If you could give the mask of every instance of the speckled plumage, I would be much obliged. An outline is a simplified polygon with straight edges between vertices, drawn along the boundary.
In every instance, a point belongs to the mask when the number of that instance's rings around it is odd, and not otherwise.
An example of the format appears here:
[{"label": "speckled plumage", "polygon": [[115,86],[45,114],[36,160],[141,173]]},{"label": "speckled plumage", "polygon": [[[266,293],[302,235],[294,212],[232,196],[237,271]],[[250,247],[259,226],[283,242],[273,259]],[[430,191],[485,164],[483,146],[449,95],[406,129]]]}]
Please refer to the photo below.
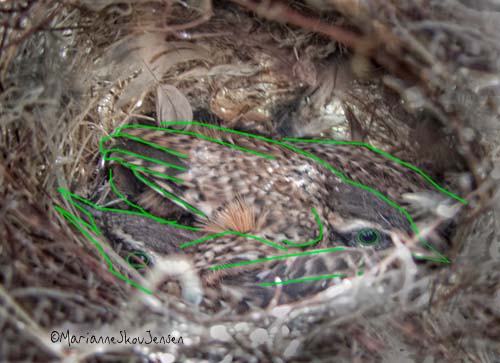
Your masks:
[{"label": "speckled plumage", "polygon": [[[290,142],[291,148],[253,137],[214,130],[208,127],[198,126],[189,133],[141,128],[126,128],[114,142],[114,151],[111,155],[117,169],[148,168],[156,173],[139,171],[143,178],[201,211],[205,216],[194,213],[177,200],[166,203],[165,216],[190,214],[201,231],[179,239],[179,245],[201,236],[228,229],[260,237],[284,247],[291,247],[283,239],[298,244],[319,238],[320,229],[312,209],[317,213],[323,227],[323,239],[311,246],[294,246],[287,252],[336,246],[361,247],[356,241],[356,233],[364,228],[373,228],[380,232],[381,238],[377,249],[391,245],[390,233],[410,234],[411,230],[407,217],[372,192],[348,183],[313,157],[319,158],[351,180],[375,189],[391,200],[400,203],[402,193],[426,190],[426,183],[419,175],[398,163],[361,146],[316,144],[301,142]],[[191,256],[195,266],[207,286],[217,286],[223,292],[230,283],[236,290],[243,289],[239,300],[254,299],[252,289],[260,290],[258,304],[265,305],[272,297],[273,288],[257,288],[258,283],[322,274],[333,273],[332,268],[346,268],[330,255],[315,256],[268,262],[214,272],[208,270],[211,266],[261,258],[284,253],[274,247],[240,235],[226,235],[186,248],[183,252]],[[323,281],[286,285],[281,301],[294,300],[322,289],[326,285]],[[150,209],[170,198],[148,186],[136,199],[138,204]],[[153,252],[169,253],[154,243],[145,242]],[[223,145],[198,135],[205,135],[227,144]],[[183,181],[167,179],[157,173],[162,173]],[[146,141],[157,146],[146,145],[138,140]],[[170,149],[172,153],[156,147]],[[186,169],[173,168],[172,164]],[[374,248],[363,248],[369,252]],[[119,167],[116,159],[122,162]]]}]

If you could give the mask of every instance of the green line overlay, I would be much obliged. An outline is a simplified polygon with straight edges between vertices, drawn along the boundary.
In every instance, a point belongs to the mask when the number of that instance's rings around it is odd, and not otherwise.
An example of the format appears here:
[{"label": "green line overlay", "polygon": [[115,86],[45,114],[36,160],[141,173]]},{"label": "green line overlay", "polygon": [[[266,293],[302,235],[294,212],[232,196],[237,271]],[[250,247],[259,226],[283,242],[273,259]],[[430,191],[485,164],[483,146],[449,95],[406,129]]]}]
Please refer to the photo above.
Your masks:
[{"label": "green line overlay", "polygon": [[343,247],[337,247],[333,248],[319,250],[307,251],[298,253],[282,255],[278,255],[260,259],[252,260],[245,261],[231,264],[227,264],[211,267],[210,270],[214,271],[224,269],[245,265],[248,265],[263,262],[271,261],[286,258],[303,256],[316,254],[334,252],[338,252],[346,249]]},{"label": "green line overlay", "polygon": [[[113,134],[102,138],[100,142],[100,151],[105,161],[114,161],[129,168],[138,179],[174,202],[193,212],[206,218],[204,213],[146,178],[143,174],[150,174],[172,182],[182,184],[182,180],[139,165],[135,165],[117,157],[108,157],[109,153],[119,153],[181,171],[187,171],[186,167],[168,163],[118,148],[105,149],[104,143],[110,139],[124,138],[136,141],[183,159],[189,159],[189,156],[126,133],[121,131],[134,128],[147,129],[193,136],[241,151],[250,153],[264,158],[275,159],[273,156],[216,139],[199,133],[167,128],[171,125],[194,125],[234,134],[241,135],[284,147],[309,158],[322,165],[337,175],[345,182],[371,192],[402,213],[408,220],[413,231],[418,235],[419,232],[412,218],[406,210],[376,190],[372,188],[349,179],[343,174],[318,157],[300,149],[287,142],[299,142],[320,143],[338,145],[352,145],[366,148],[398,163],[418,173],[434,187],[443,193],[465,204],[468,202],[440,186],[420,169],[366,143],[326,140],[313,140],[290,138],[285,138],[281,141],[274,140],[261,136],[204,123],[189,121],[172,121],[161,123],[161,127],[135,124],[118,127]],[[99,229],[89,208],[101,212],[122,213],[146,217],[160,223],[199,232],[199,228],[180,224],[173,220],[168,220],[152,215],[139,206],[130,201],[122,194],[118,190],[114,184],[111,168],[108,173],[110,186],[115,194],[134,210],[124,210],[99,206],[59,186],[58,190],[61,194],[73,207],[82,212],[86,220],[78,217],[59,206],[55,206],[56,210],[73,225],[96,246],[109,266],[110,272],[133,286],[148,294],[152,292],[116,271],[110,258],[92,234],[99,236],[103,234]],[[280,255],[210,267],[213,271],[275,260],[316,254],[343,251],[345,247],[336,247],[327,249]],[[226,235],[235,235],[255,240],[286,252],[288,248],[257,236],[229,230],[211,235],[180,245],[182,249]],[[297,279],[262,283],[261,286],[272,286],[340,277],[346,277],[346,274],[331,274]],[[311,241],[296,243],[286,240],[281,240],[283,244],[295,247],[304,247],[314,245],[323,239],[323,225],[315,209],[311,209],[318,225],[319,231],[319,236]],[[452,262],[436,250],[426,241],[419,237],[419,241],[438,257],[421,256],[414,254],[413,257],[447,264]],[[357,275],[363,275],[363,265]]]},{"label": "green line overlay", "polygon": [[263,287],[269,286],[282,285],[302,282],[319,280],[337,278],[345,277],[348,275],[344,274],[331,274],[329,275],[322,275],[311,277],[302,278],[298,279],[294,279],[282,281],[278,281],[265,283],[261,283],[260,286],[265,286]]}]

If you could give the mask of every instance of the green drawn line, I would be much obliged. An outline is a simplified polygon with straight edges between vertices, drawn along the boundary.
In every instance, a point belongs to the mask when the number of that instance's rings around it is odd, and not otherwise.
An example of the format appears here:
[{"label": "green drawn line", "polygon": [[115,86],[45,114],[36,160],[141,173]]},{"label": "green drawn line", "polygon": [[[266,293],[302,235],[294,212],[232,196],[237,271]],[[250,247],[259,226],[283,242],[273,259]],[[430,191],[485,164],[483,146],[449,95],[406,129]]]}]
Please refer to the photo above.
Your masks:
[{"label": "green drawn line", "polygon": [[259,285],[264,287],[280,285],[284,285],[294,283],[299,283],[308,281],[312,281],[325,279],[329,279],[339,277],[345,277],[348,275],[344,274],[333,274],[329,275],[321,275],[312,277],[308,277],[304,278],[287,280],[263,283],[259,284]]},{"label": "green drawn line", "polygon": [[[371,228],[362,228],[357,234],[357,240],[360,244],[368,247],[373,246],[377,244],[380,238],[379,232]],[[376,235],[376,237],[375,241],[367,243],[362,241],[360,236],[364,231],[368,231],[366,230],[371,231]]]},{"label": "green drawn line", "polygon": [[[185,181],[181,179],[174,177],[168,175],[151,169],[140,166],[135,165],[124,161],[121,158],[113,157],[103,159],[109,161],[118,161],[121,165],[128,166],[137,178],[138,178],[144,183],[148,185],[170,199],[175,201],[199,215],[206,217],[204,213],[192,206],[186,202],[153,183],[145,179],[136,172],[137,170],[158,176],[164,179],[171,180],[180,184],[184,183]],[[112,149],[107,151],[115,151],[120,149]],[[150,160],[154,160],[156,159],[147,158]],[[172,164],[163,163],[169,165],[174,165]],[[177,168],[181,168],[181,167],[176,166]],[[183,168],[184,170],[188,169]]]},{"label": "green drawn line", "polygon": [[133,208],[139,210],[142,214],[146,215],[147,213],[143,208],[128,200],[116,187],[113,180],[113,173],[111,168],[109,168],[109,183],[111,188],[115,194],[127,204]]},{"label": "green drawn line", "polygon": [[418,173],[419,174],[436,188],[443,193],[457,200],[466,205],[468,204],[468,201],[462,198],[442,187],[420,169],[410,164],[391,155],[384,151],[374,147],[370,144],[359,142],[338,141],[332,140],[316,140],[310,139],[288,138],[284,138],[281,140],[288,141],[296,142],[313,143],[317,143],[339,145],[348,145],[361,146],[367,148],[372,151],[380,154]]},{"label": "green drawn line", "polygon": [[206,241],[212,239],[225,235],[235,235],[244,237],[256,240],[263,243],[275,248],[286,251],[288,250],[288,248],[278,245],[266,239],[260,237],[231,230],[226,230],[228,231],[221,232],[214,234],[192,241],[180,245],[181,249],[195,245]]},{"label": "green drawn line", "polygon": [[[275,144],[280,145],[314,160],[333,172],[339,176],[345,182],[360,187],[373,193],[393,207],[403,213],[409,222],[414,232],[418,235],[419,231],[409,213],[403,208],[376,190],[362,184],[353,181],[349,179],[341,172],[335,169],[318,157],[314,155],[292,146],[292,145],[284,143],[261,136],[239,131],[208,124],[191,121],[171,121],[169,122],[162,122],[161,125],[171,125],[175,124],[180,125],[198,125],[218,130],[222,130],[231,133],[238,134],[258,139]],[[422,238],[418,240],[430,250],[440,257],[439,259],[431,258],[426,256],[412,255],[416,258],[438,261],[445,263],[451,263],[448,259],[436,250]],[[148,126],[137,124],[127,125],[120,128],[144,128],[167,131],[172,130],[154,126]],[[205,139],[216,142],[220,141],[206,136]],[[254,152],[250,150],[247,152]]]},{"label": "green drawn line", "polygon": [[59,213],[72,224],[97,247],[99,251],[107,263],[111,273],[116,276],[149,295],[154,293],[119,273],[114,267],[111,260],[97,240],[86,230],[81,226],[83,225],[98,235],[102,235],[102,233],[97,226],[93,217],[89,212],[72,199],[75,199],[100,211],[107,211],[144,216],[165,224],[171,224],[181,228],[198,231],[199,228],[181,225],[176,222],[168,221],[150,214],[140,207],[129,201],[117,190],[112,178],[112,171],[110,168],[110,185],[114,192],[129,205],[141,211],[141,213],[111,208],[101,207],[60,187],[58,189],[62,196],[88,217],[92,224],[88,223],[57,205],[54,206]]},{"label": "green drawn line", "polygon": [[100,141],[100,151],[102,155],[104,148],[104,142],[110,139],[118,137],[124,137],[149,146],[170,154],[186,159],[190,157],[189,156],[179,152],[161,146],[132,135],[119,133],[120,132],[116,133],[120,128],[115,129],[115,133],[104,137]]},{"label": "green drawn line", "polygon": [[[201,211],[174,195],[146,179],[144,179],[141,175],[137,173],[137,170],[158,176],[181,184],[185,182],[184,180],[170,176],[169,175],[140,166],[134,165],[124,161],[120,158],[114,157],[107,157],[106,154],[113,152],[119,152],[142,158],[142,159],[157,163],[184,171],[188,169],[177,165],[164,162],[163,161],[147,157],[131,152],[117,148],[108,149],[104,149],[103,142],[100,142],[100,150],[105,160],[110,161],[117,161],[122,165],[130,167],[135,176],[141,181],[170,199],[182,205],[193,212],[206,218],[206,215]],[[173,151],[148,142],[143,142],[150,146],[155,145],[162,150],[173,153],[174,155],[179,153]],[[104,138],[108,140],[116,134],[113,134]],[[188,156],[181,154],[183,157],[188,158]],[[133,140],[138,141],[137,138],[134,137]],[[120,135],[127,135],[125,134],[117,134]]]},{"label": "green drawn line", "polygon": [[146,173],[155,175],[161,178],[173,181],[181,184],[185,182],[184,180],[174,177],[168,175],[151,169],[145,167],[139,166],[126,162],[121,159],[116,157],[111,157],[113,158],[108,158],[104,160],[111,161],[115,161],[119,163],[124,166],[130,167],[130,169],[142,171]]},{"label": "green drawn line", "polygon": [[[112,262],[98,242],[88,232],[81,228],[80,224],[85,225],[95,233],[101,235],[102,233],[97,226],[93,217],[89,212],[72,199],[75,199],[97,210],[102,211],[121,213],[142,216],[152,219],[163,224],[167,224],[190,230],[199,231],[199,228],[180,224],[175,221],[168,221],[162,218],[153,215],[147,212],[142,208],[131,202],[118,191],[113,181],[112,171],[110,168],[110,185],[113,191],[126,203],[135,209],[139,209],[139,212],[103,207],[95,204],[77,195],[72,193],[61,187],[57,187],[62,196],[88,217],[92,225],[73,215],[57,205],[55,205],[56,210],[60,213],[88,238],[90,239],[93,244],[97,246],[103,257],[107,261],[111,273],[143,291],[151,295],[152,292],[122,275],[114,269]],[[254,239],[279,249],[287,251],[288,249],[265,239],[255,236],[234,231],[227,231],[222,233],[213,235],[203,238],[203,240],[212,239],[224,234],[232,234]],[[191,245],[198,240],[187,244]],[[142,178],[137,173],[136,177]],[[181,248],[186,247],[184,243]]]},{"label": "green drawn line", "polygon": [[185,171],[188,169],[187,168],[173,164],[162,161],[163,160],[156,159],[139,154],[124,149],[118,148],[110,148],[112,149],[108,149],[104,150],[103,155],[104,160],[113,160],[113,158],[109,158],[108,159],[107,154],[111,152],[118,152],[124,154],[133,156],[139,159],[140,159],[146,160],[157,164],[164,165],[181,171]]},{"label": "green drawn line", "polygon": [[323,238],[323,226],[321,222],[321,220],[316,211],[313,207],[312,209],[312,213],[314,214],[317,224],[318,222],[320,232],[319,236],[317,238],[305,243],[295,243],[291,241],[287,240],[282,240],[283,243],[288,244],[295,247],[303,247],[312,245],[322,240]]},{"label": "green drawn line", "polygon": [[[218,233],[205,237],[192,241],[180,245],[180,248],[184,248],[192,246],[206,241],[217,237],[229,234],[233,235],[237,235],[256,240],[273,247],[283,250],[287,251],[288,248],[278,245],[266,239],[256,236],[235,231],[228,230],[223,232]],[[300,247],[309,246],[314,244],[322,240],[323,236],[323,226],[319,217],[315,209],[312,207],[312,211],[318,224],[320,228],[320,232],[319,237],[311,241],[306,242],[302,243],[296,243],[286,240],[281,240],[286,244],[296,247]]]},{"label": "green drawn line", "polygon": [[109,269],[111,273],[125,281],[133,286],[146,293],[152,295],[153,293],[149,290],[136,283],[120,273],[114,269],[111,259],[107,255],[100,244],[84,229],[80,226],[79,222],[83,222],[82,220],[56,205],[55,204],[55,209],[62,215],[72,224],[96,246],[105,260],[108,264]]},{"label": "green drawn line", "polygon": [[358,273],[358,276],[362,276],[364,273],[364,265],[362,264]]},{"label": "green drawn line", "polygon": [[135,176],[144,183],[154,189],[158,191],[165,196],[174,201],[184,206],[188,209],[199,215],[200,215],[205,218],[207,218],[207,216],[201,211],[196,208],[173,194],[170,193],[159,186],[142,177],[134,168],[132,171],[134,175]]},{"label": "green drawn line", "polygon": [[[412,218],[406,210],[376,190],[372,188],[349,179],[342,173],[331,166],[320,158],[314,155],[297,148],[289,144],[274,140],[265,137],[244,132],[230,129],[214,125],[191,121],[171,121],[160,123],[163,125],[196,125],[246,136],[265,141],[273,144],[280,145],[307,157],[311,158],[339,176],[345,182],[369,191],[376,195],[390,205],[403,213],[409,222],[412,229],[418,236],[419,232]],[[437,251],[434,247],[421,238],[418,238],[420,242],[439,257],[438,259],[430,257],[413,254],[414,258],[424,259],[446,263],[450,263],[450,260]],[[413,166],[413,170],[424,176],[426,180],[433,180],[419,169]],[[122,128],[140,128],[145,125],[135,124],[133,125],[122,126]],[[147,126],[147,128],[158,130],[170,131],[170,129],[152,126]],[[388,154],[380,150],[379,153],[384,154],[382,155]],[[393,160],[399,162],[399,159],[393,157]],[[439,185],[433,181],[432,185],[434,186]],[[375,151],[379,149],[372,147],[370,148]],[[218,142],[218,140],[213,139],[214,142]],[[205,138],[209,140],[213,138]],[[406,161],[405,164],[410,165]],[[453,193],[447,192],[453,195]]]},{"label": "green drawn line", "polygon": [[[219,140],[202,134],[193,132],[181,130],[169,129],[162,127],[145,125],[137,124],[131,124],[118,127],[115,131],[120,131],[124,129],[139,128],[149,129],[159,131],[163,131],[167,132],[176,133],[193,136],[225,146],[242,151],[246,152],[263,157],[269,159],[273,160],[276,158],[274,156],[263,153],[236,145]],[[191,124],[203,126],[209,125],[192,121],[194,122],[175,121],[174,124]],[[225,131],[231,129],[220,128],[214,127],[214,128]],[[129,135],[127,134],[117,133],[120,136]],[[151,143],[143,140],[143,143],[151,144]],[[161,122],[160,125],[166,124],[168,122]],[[153,143],[151,146],[155,145],[159,148],[161,147]],[[249,136],[253,135],[252,134],[243,133]],[[189,157],[186,155],[182,154],[185,158]],[[257,136],[259,135],[254,135],[257,138],[261,138]],[[173,150],[167,149],[171,151]]]},{"label": "green drawn line", "polygon": [[242,147],[241,146],[229,143],[201,134],[187,131],[171,129],[163,129],[168,132],[181,134],[195,136],[205,140],[211,141],[228,147],[246,152],[269,159],[274,160],[275,158],[274,156],[263,153],[257,151]]},{"label": "green drawn line", "polygon": [[131,164],[124,162],[124,164],[131,167],[133,166],[135,170],[137,170],[160,177],[160,178],[170,180],[175,182],[181,184],[185,183],[185,180],[179,178],[173,177],[163,173],[147,168],[139,166],[135,166]]},{"label": "green drawn line", "polygon": [[83,220],[82,219],[63,209],[56,205],[55,207],[59,212],[61,214],[67,219],[70,220],[77,220],[80,224],[85,226],[88,229],[93,231],[92,226],[91,226]]},{"label": "green drawn line", "polygon": [[[89,201],[88,200],[70,192],[62,187],[57,188],[61,195],[67,200],[91,219],[93,224],[92,230],[96,233],[100,233],[99,229],[95,223],[92,216],[88,211],[72,200],[75,199],[88,206],[99,211],[108,212],[112,212],[135,215],[140,216],[144,216],[154,220],[162,224],[166,224],[175,226],[179,228],[197,231],[201,230],[197,227],[193,227],[185,225],[180,224],[174,220],[169,221],[159,217],[153,215],[147,212],[143,213],[132,211],[113,208],[103,207],[95,204]],[[125,202],[132,203],[124,199]]]},{"label": "green drawn line", "polygon": [[[128,254],[125,259],[128,264],[132,267],[138,269],[140,269],[148,266],[150,261],[150,258],[145,252],[141,251],[135,251]],[[131,257],[133,257],[134,256],[141,256],[145,257],[146,261],[142,261],[140,264],[133,262],[130,261]]]},{"label": "green drawn line", "polygon": [[[349,179],[345,175],[339,171],[335,169],[325,162],[320,158],[316,156],[303,151],[292,146],[288,145],[290,149],[303,155],[311,158],[335,173],[345,182],[352,185],[356,186],[369,191],[376,195],[390,205],[398,210],[403,213],[409,222],[412,229],[418,236],[419,232],[417,227],[412,218],[406,210],[378,191],[372,188]],[[441,258],[438,260],[444,263],[449,263],[450,261],[444,256],[436,250],[429,244],[425,241],[419,237],[419,240],[428,248]],[[424,256],[418,256],[418,258],[430,259]],[[414,254],[415,258],[418,255]]]},{"label": "green drawn line", "polygon": [[213,234],[209,236],[205,237],[195,240],[185,243],[181,245],[180,246],[181,249],[184,248],[204,242],[213,238],[214,238],[225,235],[229,233],[229,231],[226,231],[214,234]]},{"label": "green drawn line", "polygon": [[307,251],[296,253],[283,255],[279,255],[258,259],[239,262],[230,264],[226,264],[215,266],[210,268],[210,270],[215,271],[244,265],[248,265],[263,262],[271,261],[286,258],[293,257],[297,257],[316,254],[336,252],[345,250],[345,247],[337,247],[333,248],[319,250]]},{"label": "green drawn line", "polygon": [[[175,221],[168,221],[162,218],[152,215],[139,206],[131,202],[121,193],[117,189],[113,181],[113,176],[111,168],[109,171],[109,178],[110,186],[117,196],[133,208],[139,210],[139,212],[130,211],[113,208],[102,207],[91,202],[84,198],[70,192],[62,187],[57,187],[62,196],[88,217],[92,224],[90,224],[68,212],[57,205],[55,205],[56,210],[71,223],[93,243],[98,249],[108,264],[111,273],[129,283],[133,286],[151,295],[152,292],[124,276],[114,269],[111,260],[97,240],[96,240],[85,230],[80,225],[84,225],[98,235],[103,235],[97,226],[93,217],[87,210],[73,200],[74,199],[99,211],[106,212],[112,212],[143,216],[154,220],[163,224],[167,224],[186,229],[198,231],[199,228],[179,224]],[[289,250],[265,239],[255,236],[241,233],[234,231],[226,231],[227,234],[231,234],[238,235],[257,240],[261,242],[282,250]],[[134,170],[133,171],[135,176],[145,183],[154,188],[155,186],[149,183],[144,179]],[[214,234],[203,239],[205,240],[212,239],[222,234]],[[182,203],[183,201],[172,195]]]},{"label": "green drawn line", "polygon": [[[91,221],[91,225],[56,205],[56,210],[75,226],[96,245],[108,264],[112,273],[134,286],[149,294],[151,292],[115,271],[111,261],[97,241],[85,230],[80,226],[83,225],[98,234],[103,234],[97,227],[94,219],[90,213],[77,203],[73,199],[98,210],[144,216],[163,224],[169,224],[181,228],[198,231],[199,228],[182,225],[173,220],[169,221],[150,214],[140,207],[129,201],[115,187],[110,172],[110,185],[114,192],[124,201],[139,212],[101,207],[62,188],[58,188],[59,192],[79,210],[85,214]],[[415,233],[420,234],[413,220],[406,210],[372,188],[355,182],[349,179],[343,174],[315,155],[306,152],[291,145],[261,136],[204,123],[188,121],[161,122],[162,125],[197,125],[262,140],[273,144],[280,145],[314,160],[341,177],[344,182],[360,187],[373,193],[405,215]],[[144,128],[191,135],[223,145],[270,159],[275,159],[275,157],[228,143],[197,133],[160,127],[135,124],[118,127],[114,134],[104,137],[100,141],[100,150],[105,160],[107,153],[114,150],[104,150],[104,142],[112,138],[123,137],[142,143],[162,151],[172,154],[181,158],[189,158],[189,156],[144,140],[138,137],[124,133],[120,133],[121,129],[136,128]],[[421,170],[395,157],[368,144],[352,142],[343,142],[327,140],[308,140],[285,138],[284,141],[316,142],[336,144],[347,144],[365,147],[405,166],[417,172],[440,191],[466,204],[468,202],[440,186]],[[226,234],[234,234],[257,240],[283,250],[287,249],[259,237],[231,231],[227,231],[183,244],[181,248],[187,247]],[[153,172],[155,171],[134,166],[133,174],[146,184],[182,204],[185,202],[138,175],[137,170],[145,172]],[[265,283],[260,286],[270,286],[280,284],[285,284],[345,276],[344,274],[335,274],[271,283]],[[420,237],[419,241],[441,258],[435,258],[413,254],[413,257],[445,263],[451,262]],[[182,170],[180,166],[166,163],[139,155],[134,153],[135,156]],[[245,261],[240,263],[213,267],[213,269],[228,268],[223,266],[233,267],[244,264],[257,263],[253,261]],[[300,244],[296,244],[286,240],[282,242],[296,246],[305,246],[316,242],[312,241]],[[313,208],[316,220],[320,226],[320,237],[322,237],[322,225],[318,215]],[[196,213],[201,212],[185,203],[185,206]],[[274,256],[259,262],[272,259],[285,258],[280,256]],[[115,149],[121,152],[133,154],[125,150]],[[362,267],[358,275],[363,273]],[[166,174],[158,173],[163,176]]]},{"label": "green drawn line", "polygon": [[[59,186],[58,190],[63,196],[64,198],[68,200],[79,210],[84,213],[87,217],[92,223],[91,225],[79,218],[77,219],[84,225],[95,233],[100,234],[102,234],[96,224],[92,215],[85,209],[80,205],[76,203],[75,203],[68,199],[68,195],[76,199],[85,204],[87,204],[87,201],[85,199],[78,196],[60,187]],[[68,212],[72,217],[77,218],[71,214]],[[63,214],[63,216],[67,217],[68,216]]]}]

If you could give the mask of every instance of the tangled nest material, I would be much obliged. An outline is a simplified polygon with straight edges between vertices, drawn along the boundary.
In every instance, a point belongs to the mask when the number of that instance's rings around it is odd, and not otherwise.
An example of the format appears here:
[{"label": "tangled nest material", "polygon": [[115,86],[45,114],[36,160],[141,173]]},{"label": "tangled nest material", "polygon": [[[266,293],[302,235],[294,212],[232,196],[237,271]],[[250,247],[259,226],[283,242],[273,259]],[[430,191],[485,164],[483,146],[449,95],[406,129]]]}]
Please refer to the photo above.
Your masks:
[{"label": "tangled nest material", "polygon": [[[499,111],[500,7],[493,1],[439,0],[373,1],[339,0],[278,2],[237,0],[229,1],[54,1],[0,1],[0,198],[1,202],[0,253],[0,361],[67,362],[120,361],[197,362],[370,361],[403,362],[500,362],[500,270],[500,195],[497,188],[500,177]],[[333,130],[335,137],[367,141],[419,165],[430,159],[464,191],[470,202],[455,235],[450,265],[419,272],[407,250],[398,247],[389,257],[397,268],[378,267],[360,277],[341,283],[306,301],[240,315],[225,311],[215,315],[204,313],[160,291],[151,297],[111,275],[102,254],[54,208],[58,205],[70,210],[75,209],[57,191],[58,186],[87,197],[100,186],[99,140],[120,125],[136,119],[150,119],[154,108],[154,91],[161,82],[173,105],[167,110],[173,118],[189,118],[193,108],[208,108],[230,126],[238,120],[250,120],[301,136]],[[146,334],[182,336],[184,344],[152,345],[81,344],[53,343],[51,332],[68,330],[77,335],[118,336],[121,330],[134,337]],[[102,241],[105,251],[125,275],[141,278]],[[276,104],[291,105],[297,106],[275,113]]]}]

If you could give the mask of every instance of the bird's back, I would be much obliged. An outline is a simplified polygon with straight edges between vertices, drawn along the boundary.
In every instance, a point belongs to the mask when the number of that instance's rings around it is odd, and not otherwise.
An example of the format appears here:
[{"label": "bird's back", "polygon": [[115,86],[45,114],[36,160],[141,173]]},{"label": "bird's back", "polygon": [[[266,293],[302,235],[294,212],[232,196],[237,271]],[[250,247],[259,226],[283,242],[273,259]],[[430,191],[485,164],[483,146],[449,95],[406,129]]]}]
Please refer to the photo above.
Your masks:
[{"label": "bird's back", "polygon": [[[116,134],[107,154],[109,159],[132,172],[134,180],[139,180],[146,188],[149,199],[153,190],[159,203],[166,199],[191,216],[195,226],[200,227],[198,242],[179,240],[179,248],[184,247],[183,252],[193,256],[194,264],[207,286],[220,286],[223,281],[249,293],[277,279],[294,279],[331,272],[332,267],[347,268],[330,254],[309,258],[301,252],[337,246],[385,248],[392,244],[390,234],[394,231],[410,234],[410,222],[398,206],[403,193],[424,190],[427,186],[425,180],[414,171],[397,161],[360,145],[301,142],[281,142],[229,130],[225,131],[209,126],[199,126],[186,130],[136,126],[124,128]],[[323,288],[328,284],[312,282],[307,286],[285,289],[292,300]],[[376,238],[377,246],[361,245],[360,234],[364,238]],[[141,204],[144,198],[139,196],[136,201]],[[157,203],[148,199],[147,206]],[[275,257],[290,255],[294,258]]]}]

